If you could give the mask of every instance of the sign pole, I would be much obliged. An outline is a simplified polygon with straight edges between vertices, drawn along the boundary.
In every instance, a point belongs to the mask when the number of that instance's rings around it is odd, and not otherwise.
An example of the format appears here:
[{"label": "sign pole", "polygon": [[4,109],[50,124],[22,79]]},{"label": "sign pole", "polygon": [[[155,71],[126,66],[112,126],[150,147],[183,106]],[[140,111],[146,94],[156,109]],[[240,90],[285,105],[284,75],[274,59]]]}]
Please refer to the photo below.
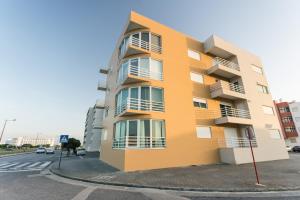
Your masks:
[{"label": "sign pole", "polygon": [[246,127],[246,131],[247,133],[250,146],[251,152],[253,163],[253,165],[255,172],[256,177],[257,185],[261,185],[260,183],[257,169],[256,164],[255,158],[252,145],[252,141],[250,141],[254,138],[254,134],[251,128],[252,127],[248,127],[247,129]]},{"label": "sign pole", "polygon": [[59,165],[58,168],[60,169],[61,162],[62,154],[62,143],[61,145],[61,149],[59,161]]}]

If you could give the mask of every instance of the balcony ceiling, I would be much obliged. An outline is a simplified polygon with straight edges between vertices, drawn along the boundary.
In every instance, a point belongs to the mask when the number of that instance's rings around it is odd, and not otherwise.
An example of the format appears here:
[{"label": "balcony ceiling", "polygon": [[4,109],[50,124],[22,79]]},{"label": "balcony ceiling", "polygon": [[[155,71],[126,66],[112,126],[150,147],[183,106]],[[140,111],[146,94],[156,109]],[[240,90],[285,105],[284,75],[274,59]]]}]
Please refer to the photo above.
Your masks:
[{"label": "balcony ceiling", "polygon": [[130,21],[129,25],[127,26],[126,33],[137,29],[144,29],[148,28],[135,22]]}]

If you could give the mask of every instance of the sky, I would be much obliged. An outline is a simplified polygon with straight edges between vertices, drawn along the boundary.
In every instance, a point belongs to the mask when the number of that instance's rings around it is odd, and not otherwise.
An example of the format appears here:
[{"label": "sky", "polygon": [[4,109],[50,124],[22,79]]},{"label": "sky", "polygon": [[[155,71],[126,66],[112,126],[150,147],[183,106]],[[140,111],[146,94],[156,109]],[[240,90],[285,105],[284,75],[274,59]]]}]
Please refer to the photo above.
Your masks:
[{"label": "sky", "polygon": [[89,107],[94,105],[97,98],[103,98],[103,93],[97,90],[97,83],[102,75],[98,73],[100,66],[107,66],[108,62],[127,19],[129,12],[133,10],[139,13],[186,34],[203,41],[213,33],[228,41],[257,55],[262,59],[264,70],[267,76],[272,94],[274,99],[293,100],[300,100],[299,86],[300,82],[300,11],[300,1],[294,0],[212,0],[208,1],[194,0],[97,0],[25,0],[0,0],[0,129],[6,119],[16,118],[16,122],[8,123],[4,135],[3,143],[7,138],[22,136],[37,137],[55,137],[61,134],[67,134],[82,140],[84,131],[86,113]]}]

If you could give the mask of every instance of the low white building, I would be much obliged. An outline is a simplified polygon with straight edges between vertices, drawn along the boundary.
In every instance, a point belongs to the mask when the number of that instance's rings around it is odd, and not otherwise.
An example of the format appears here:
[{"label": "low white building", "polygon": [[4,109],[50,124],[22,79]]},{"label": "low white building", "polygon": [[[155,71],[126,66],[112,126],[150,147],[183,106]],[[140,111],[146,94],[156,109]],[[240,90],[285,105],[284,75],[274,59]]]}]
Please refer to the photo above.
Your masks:
[{"label": "low white building", "polygon": [[11,138],[6,140],[5,144],[7,144],[17,146],[21,146],[25,144],[30,144],[34,146],[41,145],[47,145],[54,146],[56,142],[56,139],[54,138],[37,138],[23,137],[20,137],[16,138]]},{"label": "low white building", "polygon": [[291,112],[295,128],[296,128],[296,133],[297,131],[298,135],[297,137],[290,138],[286,140],[286,143],[291,146],[296,146],[296,145],[300,146],[300,139],[299,135],[300,131],[300,102],[299,102],[294,101],[289,103],[290,112]]},{"label": "low white building", "polygon": [[97,100],[96,105],[95,103],[94,107],[90,107],[87,113],[85,127],[84,137],[83,141],[83,145],[87,152],[99,152],[100,150],[101,139],[101,135],[103,128],[102,122],[103,118],[104,106],[104,101],[102,100]]}]

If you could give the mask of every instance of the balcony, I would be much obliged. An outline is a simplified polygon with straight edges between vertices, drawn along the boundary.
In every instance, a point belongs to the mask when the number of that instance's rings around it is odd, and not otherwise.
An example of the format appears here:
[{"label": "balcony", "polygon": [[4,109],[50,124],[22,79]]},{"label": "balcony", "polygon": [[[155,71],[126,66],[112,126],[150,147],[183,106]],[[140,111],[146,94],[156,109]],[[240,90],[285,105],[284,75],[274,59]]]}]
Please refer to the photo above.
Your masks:
[{"label": "balcony", "polygon": [[162,72],[159,72],[145,69],[140,66],[137,66],[129,65],[126,73],[121,75],[121,77],[119,80],[119,84],[126,84],[140,82],[146,81],[153,80],[163,81],[163,76]]},{"label": "balcony", "polygon": [[97,118],[95,120],[94,118],[93,124],[93,128],[100,129],[100,128],[104,128],[103,123],[103,121],[101,119]]},{"label": "balcony", "polygon": [[217,124],[239,124],[250,125],[251,123],[251,118],[250,113],[248,110],[238,109],[230,107],[225,107],[221,108],[221,118],[216,119],[215,122]]},{"label": "balcony", "polygon": [[215,98],[219,97],[233,100],[242,99],[246,99],[245,90],[244,92],[244,87],[240,85],[238,85],[224,81],[221,81],[221,80],[216,83],[210,86],[211,97],[214,98]]},{"label": "balcony", "polygon": [[128,115],[141,114],[150,114],[147,112],[164,112],[164,104],[163,102],[159,102],[147,100],[130,98],[127,98],[126,100],[121,103],[121,105],[117,106],[116,110],[115,111],[115,115],[124,116]]},{"label": "balcony", "polygon": [[101,67],[103,68],[100,68],[99,72],[103,74],[106,74],[107,75],[109,71],[109,69],[105,67]]},{"label": "balcony", "polygon": [[106,91],[107,90],[106,81],[105,79],[100,79],[98,83],[98,85],[97,89],[101,91]]},{"label": "balcony", "polygon": [[104,99],[100,99],[96,100],[95,108],[96,107],[97,108],[103,109],[105,105],[104,104]]},{"label": "balcony", "polygon": [[131,35],[127,38],[125,38],[123,43],[120,48],[120,54],[119,54],[121,58],[132,55],[141,54],[152,52],[160,54],[162,53],[162,47],[151,43],[147,41],[145,41],[139,38],[134,37]]},{"label": "balcony", "polygon": [[164,148],[166,143],[166,141],[165,137],[150,137],[132,136],[125,136],[127,137],[114,138],[113,143],[113,148],[115,149],[134,148]]},{"label": "balcony", "polygon": [[216,57],[213,61],[213,66],[209,69],[207,70],[208,74],[212,74],[227,78],[229,79],[234,77],[237,76],[241,76],[240,71],[239,65],[230,61],[226,60],[222,58]]},{"label": "balcony", "polygon": [[[229,137],[231,138],[226,138],[223,140],[219,140],[219,147],[220,145],[219,151],[221,162],[225,163],[234,164],[239,164],[248,163],[252,162],[252,159],[250,151],[250,142],[248,138],[242,137]],[[252,147],[255,148],[252,150],[256,151],[257,146],[258,147],[256,139],[255,138],[251,140]]]}]

